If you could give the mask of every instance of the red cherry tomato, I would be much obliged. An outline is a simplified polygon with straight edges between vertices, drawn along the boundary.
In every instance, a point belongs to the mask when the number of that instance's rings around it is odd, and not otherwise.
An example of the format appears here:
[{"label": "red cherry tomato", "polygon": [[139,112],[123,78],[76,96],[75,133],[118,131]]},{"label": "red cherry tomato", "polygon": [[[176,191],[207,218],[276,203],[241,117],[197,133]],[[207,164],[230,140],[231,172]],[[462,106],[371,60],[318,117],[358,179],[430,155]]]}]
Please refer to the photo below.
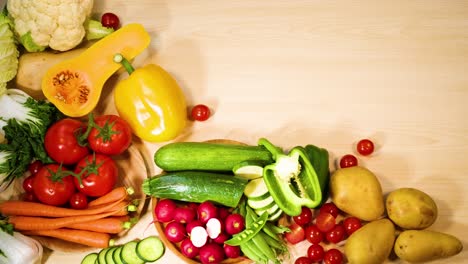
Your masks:
[{"label": "red cherry tomato", "polygon": [[333,217],[333,215],[327,212],[320,212],[316,219],[316,225],[317,227],[320,231],[325,233],[331,231],[336,224],[335,221],[335,217]]},{"label": "red cherry tomato", "polygon": [[108,193],[114,188],[118,178],[118,168],[114,160],[107,156],[102,154],[91,154],[82,159],[76,166],[75,171],[76,175],[81,173],[81,185],[77,178],[74,178],[74,184],[79,191],[91,197],[98,197]]},{"label": "red cherry tomato", "polygon": [[95,118],[92,123],[90,132],[87,139],[91,149],[98,153],[109,155],[118,155],[123,153],[130,145],[132,141],[132,131],[130,125],[123,119],[116,115],[102,115]]},{"label": "red cherry tomato", "polygon": [[308,241],[312,244],[318,244],[323,241],[323,237],[324,237],[323,233],[320,231],[316,225],[309,225],[305,230],[305,236]]},{"label": "red cherry tomato", "polygon": [[74,209],[83,209],[87,208],[88,204],[87,196],[84,194],[80,192],[75,192],[71,197],[69,203],[70,203],[70,207]]},{"label": "red cherry tomato", "polygon": [[294,263],[295,264],[311,264],[313,263],[312,260],[307,257],[303,256],[302,256],[298,258],[297,258]]},{"label": "red cherry tomato", "polygon": [[204,121],[208,119],[209,118],[211,114],[210,110],[208,106],[201,104],[197,104],[199,105],[196,105],[192,108],[191,113],[192,119],[198,121]]},{"label": "red cherry tomato", "polygon": [[325,252],[324,259],[323,259],[325,264],[339,264],[343,263],[343,255],[340,250],[339,250],[335,248],[332,248]]},{"label": "red cherry tomato", "polygon": [[32,174],[30,175],[34,175],[42,168],[43,164],[40,160],[35,160],[35,161],[29,164],[28,167],[28,171]]},{"label": "red cherry tomato", "polygon": [[38,200],[35,196],[33,192],[28,192],[30,193],[24,193],[23,199],[24,201],[33,202],[37,202]]},{"label": "red cherry tomato", "polygon": [[324,203],[320,208],[319,212],[327,212],[334,216],[336,218],[338,215],[340,211],[337,207],[333,202],[327,202],[329,203]]},{"label": "red cherry tomato", "polygon": [[309,224],[312,220],[312,211],[310,208],[306,207],[302,207],[302,210],[300,215],[296,216],[293,217],[294,222],[302,226]]},{"label": "red cherry tomato", "polygon": [[356,217],[348,217],[344,219],[343,224],[344,227],[347,235],[349,236],[360,228],[362,227],[362,223],[360,219]]},{"label": "red cherry tomato", "polygon": [[362,155],[365,156],[367,156],[373,153],[374,149],[374,145],[372,141],[368,139],[361,139],[357,144],[357,152]]},{"label": "red cherry tomato", "polygon": [[32,193],[33,191],[33,187],[34,175],[32,175],[25,178],[22,185],[25,192],[28,193]]},{"label": "red cherry tomato", "polygon": [[120,21],[118,17],[118,16],[113,13],[107,12],[109,13],[104,13],[101,17],[101,24],[105,27],[112,28],[115,30],[119,29]]},{"label": "red cherry tomato", "polygon": [[299,225],[295,223],[293,223],[289,226],[290,232],[286,232],[284,235],[286,240],[290,243],[292,244],[296,244],[304,240],[305,238],[305,232],[302,226]]},{"label": "red cherry tomato", "polygon": [[314,244],[308,247],[307,254],[308,258],[312,260],[312,262],[319,262],[323,260],[325,252],[323,247],[321,245],[317,244]]},{"label": "red cherry tomato", "polygon": [[359,165],[358,164],[357,158],[353,155],[351,154],[347,154],[343,156],[340,161],[340,167],[343,168],[351,167]]},{"label": "red cherry tomato", "polygon": [[77,120],[69,118],[65,118],[58,121],[51,126],[47,131],[45,135],[44,144],[45,149],[48,155],[56,162],[68,165],[75,164],[89,153],[89,149],[85,146],[80,145],[77,138],[81,133],[85,131],[85,125],[81,122]]},{"label": "red cherry tomato", "polygon": [[50,205],[59,206],[66,204],[75,191],[73,180],[74,177],[69,174],[63,166],[56,164],[49,164],[42,167],[39,171],[34,177],[33,186],[33,190],[35,195],[40,202]]},{"label": "red cherry tomato", "polygon": [[343,240],[344,240],[346,233],[345,228],[340,224],[336,225],[335,226],[331,231],[330,231],[326,233],[326,239],[331,243],[337,244]]}]

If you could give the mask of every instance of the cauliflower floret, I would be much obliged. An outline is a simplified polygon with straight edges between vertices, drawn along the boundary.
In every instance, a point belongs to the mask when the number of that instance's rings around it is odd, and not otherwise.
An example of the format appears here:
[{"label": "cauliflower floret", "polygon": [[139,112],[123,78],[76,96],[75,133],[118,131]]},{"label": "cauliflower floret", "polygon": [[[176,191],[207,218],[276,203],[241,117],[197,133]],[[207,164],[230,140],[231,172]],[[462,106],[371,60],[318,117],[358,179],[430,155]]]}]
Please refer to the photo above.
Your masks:
[{"label": "cauliflower floret", "polygon": [[48,47],[60,51],[64,51],[72,49],[81,43],[86,33],[84,25],[86,21],[91,14],[94,0],[9,0],[7,4],[8,12],[14,21],[16,34],[19,36],[20,41],[27,50],[31,52],[41,51]]}]

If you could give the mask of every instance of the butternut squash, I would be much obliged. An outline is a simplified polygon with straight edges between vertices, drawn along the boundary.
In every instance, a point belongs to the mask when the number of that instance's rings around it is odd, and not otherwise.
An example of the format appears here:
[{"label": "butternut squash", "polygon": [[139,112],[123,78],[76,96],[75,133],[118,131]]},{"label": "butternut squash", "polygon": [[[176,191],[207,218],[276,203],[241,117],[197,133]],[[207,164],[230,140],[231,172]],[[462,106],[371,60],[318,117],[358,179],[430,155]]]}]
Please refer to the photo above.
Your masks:
[{"label": "butternut squash", "polygon": [[102,90],[105,83],[122,65],[114,62],[113,58],[116,53],[120,53],[127,58],[133,59],[150,45],[151,37],[141,24],[133,24],[128,24],[97,42],[76,57],[60,62],[49,68],[45,74],[41,84],[42,91],[46,98],[51,102],[64,114],[71,117],[81,117],[86,115],[94,109],[99,101]]}]

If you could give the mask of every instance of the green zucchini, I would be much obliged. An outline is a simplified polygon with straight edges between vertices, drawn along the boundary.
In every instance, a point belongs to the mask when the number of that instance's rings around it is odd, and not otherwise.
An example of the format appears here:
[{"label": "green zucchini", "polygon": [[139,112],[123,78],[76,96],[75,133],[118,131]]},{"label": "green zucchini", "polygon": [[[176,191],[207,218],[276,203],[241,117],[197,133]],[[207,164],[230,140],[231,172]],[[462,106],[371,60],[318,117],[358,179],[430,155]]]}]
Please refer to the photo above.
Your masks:
[{"label": "green zucchini", "polygon": [[142,188],[144,193],[151,196],[159,198],[167,198],[181,201],[196,202],[200,203],[206,201],[210,201],[230,207],[236,207],[242,196],[248,180],[236,176],[211,172],[193,171],[181,171],[177,172],[171,172],[158,176],[154,176],[143,181]]},{"label": "green zucchini", "polygon": [[238,164],[244,161],[253,160],[261,163],[268,164],[273,163],[272,155],[264,146],[251,146],[228,144],[223,144],[203,142],[175,142],[164,145],[155,152],[154,157],[154,161],[156,165],[165,171],[199,170],[204,171],[231,171]]}]

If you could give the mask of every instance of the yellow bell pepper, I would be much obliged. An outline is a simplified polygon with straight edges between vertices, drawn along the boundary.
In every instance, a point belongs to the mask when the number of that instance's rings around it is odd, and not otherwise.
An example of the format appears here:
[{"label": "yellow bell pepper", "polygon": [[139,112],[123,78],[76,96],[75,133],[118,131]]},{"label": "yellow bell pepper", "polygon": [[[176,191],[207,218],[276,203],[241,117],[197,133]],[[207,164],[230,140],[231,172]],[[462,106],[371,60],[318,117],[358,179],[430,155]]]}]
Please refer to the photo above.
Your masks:
[{"label": "yellow bell pepper", "polygon": [[151,142],[162,142],[171,140],[177,137],[185,128],[187,121],[187,113],[185,96],[175,80],[171,75],[158,65],[150,64],[140,68],[134,69],[130,63],[120,54],[114,55],[114,61],[122,64],[129,74],[128,78],[120,81],[115,88],[114,93],[114,102],[119,115],[128,122],[132,129],[134,134],[143,140]]}]

